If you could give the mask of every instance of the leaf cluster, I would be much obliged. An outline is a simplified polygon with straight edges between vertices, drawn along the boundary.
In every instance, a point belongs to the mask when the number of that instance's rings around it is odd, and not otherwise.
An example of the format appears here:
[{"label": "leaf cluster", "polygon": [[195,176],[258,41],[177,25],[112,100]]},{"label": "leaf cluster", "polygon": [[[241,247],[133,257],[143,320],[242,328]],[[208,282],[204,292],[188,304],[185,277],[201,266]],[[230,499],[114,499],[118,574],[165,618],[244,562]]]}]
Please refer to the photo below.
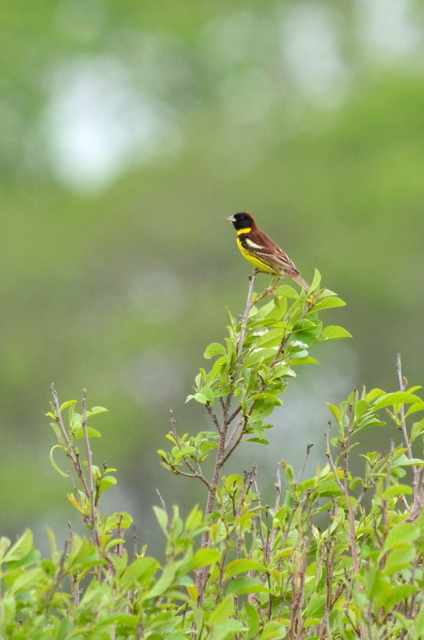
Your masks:
[{"label": "leaf cluster", "polygon": [[[42,559],[29,529],[13,544],[6,538],[0,538],[0,637],[13,640],[127,639],[180,640],[195,638],[202,640],[252,640],[305,639],[418,640],[424,636],[424,453],[424,405],[417,386],[408,388],[398,358],[399,390],[387,393],[381,389],[354,391],[338,406],[328,404],[336,422],[326,432],[327,461],[307,480],[283,459],[277,468],[274,505],[262,503],[257,470],[222,476],[223,465],[243,441],[265,444],[262,432],[273,425],[265,423],[300,364],[314,364],[308,350],[316,343],[347,336],[345,329],[323,325],[320,312],[344,304],[333,292],[319,288],[319,273],[309,292],[298,295],[286,285],[271,293],[253,294],[253,278],[245,312],[238,321],[230,315],[229,335],[224,344],[210,344],[204,357],[216,359],[210,371],[200,370],[191,399],[205,406],[212,428],[193,437],[177,435],[176,421],[171,414],[171,452],[159,451],[163,465],[174,474],[201,480],[207,489],[204,513],[195,505],[185,519],[175,505],[170,513],[164,501],[153,509],[166,543],[163,563],[148,555],[145,546],[140,549],[135,528],[128,513],[100,513],[101,496],[117,483],[111,467],[94,465],[91,442],[102,434],[87,423],[104,408],[87,409],[84,392],[81,413],[77,413],[75,400],[60,405],[55,389],[49,418],[57,441],[49,456],[55,471],[69,478],[74,489],[68,497],[88,529],[86,538],[71,531],[62,551],[49,530],[51,557]],[[356,454],[362,429],[384,429],[388,420],[398,428],[402,444],[388,443],[387,450]],[[203,461],[212,455],[215,465],[211,478],[203,471]],[[55,460],[59,452],[70,467],[68,472]],[[364,468],[361,476],[351,473],[361,459]],[[129,548],[124,533],[132,532],[133,549]]]}]

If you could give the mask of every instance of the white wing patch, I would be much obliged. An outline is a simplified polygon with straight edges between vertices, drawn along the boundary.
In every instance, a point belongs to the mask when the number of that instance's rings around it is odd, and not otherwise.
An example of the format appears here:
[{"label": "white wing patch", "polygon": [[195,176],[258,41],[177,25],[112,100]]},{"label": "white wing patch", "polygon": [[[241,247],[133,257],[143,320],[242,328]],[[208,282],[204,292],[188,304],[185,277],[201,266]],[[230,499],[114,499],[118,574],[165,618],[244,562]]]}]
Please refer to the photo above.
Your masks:
[{"label": "white wing patch", "polygon": [[249,238],[245,238],[245,241],[248,246],[255,249],[263,249],[264,247],[260,245],[257,244],[250,239]]}]

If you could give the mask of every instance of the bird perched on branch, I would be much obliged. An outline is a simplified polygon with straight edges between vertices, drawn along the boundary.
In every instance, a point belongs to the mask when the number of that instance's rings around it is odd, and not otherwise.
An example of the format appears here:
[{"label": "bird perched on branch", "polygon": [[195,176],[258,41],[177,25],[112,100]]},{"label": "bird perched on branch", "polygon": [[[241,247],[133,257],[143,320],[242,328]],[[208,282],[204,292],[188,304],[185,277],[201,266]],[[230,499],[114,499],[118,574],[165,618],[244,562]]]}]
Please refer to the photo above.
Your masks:
[{"label": "bird perched on branch", "polygon": [[280,277],[287,277],[291,278],[308,291],[311,287],[301,276],[299,271],[292,261],[282,249],[263,231],[257,226],[252,215],[246,212],[241,212],[227,218],[233,225],[237,232],[237,244],[243,256],[250,262],[261,272],[271,274],[278,277],[272,288],[274,288]]}]

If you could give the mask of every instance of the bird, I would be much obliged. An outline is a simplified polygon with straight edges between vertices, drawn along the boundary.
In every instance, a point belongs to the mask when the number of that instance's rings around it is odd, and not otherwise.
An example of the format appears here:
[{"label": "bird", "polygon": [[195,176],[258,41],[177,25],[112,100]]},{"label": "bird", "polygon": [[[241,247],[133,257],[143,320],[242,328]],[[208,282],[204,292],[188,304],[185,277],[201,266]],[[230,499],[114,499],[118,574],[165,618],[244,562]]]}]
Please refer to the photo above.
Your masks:
[{"label": "bird", "polygon": [[232,223],[237,233],[237,244],[243,256],[260,272],[277,276],[277,279],[272,288],[274,288],[280,277],[287,277],[291,278],[306,290],[310,290],[310,285],[302,278],[299,271],[295,265],[285,252],[262,230],[257,225],[252,215],[246,212],[239,212],[225,219]]}]

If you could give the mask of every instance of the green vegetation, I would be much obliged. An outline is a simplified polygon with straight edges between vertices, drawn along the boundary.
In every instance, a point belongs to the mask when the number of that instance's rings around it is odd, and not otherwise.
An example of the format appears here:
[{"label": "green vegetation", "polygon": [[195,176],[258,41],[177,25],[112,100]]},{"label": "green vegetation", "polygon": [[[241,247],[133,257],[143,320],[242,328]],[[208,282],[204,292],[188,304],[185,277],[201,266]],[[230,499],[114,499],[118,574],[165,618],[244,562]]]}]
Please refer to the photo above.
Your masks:
[{"label": "green vegetation", "polygon": [[[419,640],[424,634],[424,520],[421,508],[424,496],[422,445],[424,437],[424,403],[416,393],[420,387],[407,388],[398,358],[399,389],[389,394],[380,389],[355,391],[339,406],[330,405],[336,423],[326,431],[328,463],[309,479],[303,479],[304,466],[297,472],[283,460],[276,473],[274,505],[262,504],[260,493],[261,469],[221,477],[224,463],[230,466],[232,453],[245,441],[254,448],[266,444],[266,431],[274,426],[268,421],[289,383],[294,385],[297,367],[315,363],[308,351],[317,343],[346,337],[350,334],[340,327],[323,324],[322,318],[344,304],[333,292],[321,287],[317,271],[310,292],[298,294],[290,285],[280,286],[273,295],[254,293],[255,275],[251,279],[246,309],[239,320],[229,314],[229,335],[223,344],[213,343],[205,350],[206,359],[216,358],[210,371],[200,370],[190,399],[198,402],[206,411],[212,427],[191,437],[179,434],[172,415],[171,451],[159,450],[162,465],[173,474],[189,476],[192,483],[199,481],[207,493],[204,513],[195,505],[184,519],[177,506],[170,511],[164,502],[154,510],[166,543],[163,563],[150,556],[146,547],[140,549],[131,516],[126,513],[103,514],[99,506],[101,496],[115,485],[114,469],[95,465],[91,447],[100,433],[92,425],[92,418],[105,410],[99,406],[87,411],[85,393],[80,414],[74,400],[60,405],[55,389],[50,417],[57,442],[51,450],[51,461],[58,474],[69,476],[65,463],[70,463],[73,489],[69,497],[90,532],[86,538],[71,532],[63,550],[50,532],[51,557],[41,560],[29,529],[13,544],[6,537],[0,540],[1,579],[0,636],[6,640],[130,639],[177,640],[196,637],[200,640],[305,638],[382,640],[386,638]],[[362,455],[363,473],[354,477],[350,468],[362,430],[383,427],[387,418],[400,430],[404,443],[397,447],[380,433],[384,449]]]}]

